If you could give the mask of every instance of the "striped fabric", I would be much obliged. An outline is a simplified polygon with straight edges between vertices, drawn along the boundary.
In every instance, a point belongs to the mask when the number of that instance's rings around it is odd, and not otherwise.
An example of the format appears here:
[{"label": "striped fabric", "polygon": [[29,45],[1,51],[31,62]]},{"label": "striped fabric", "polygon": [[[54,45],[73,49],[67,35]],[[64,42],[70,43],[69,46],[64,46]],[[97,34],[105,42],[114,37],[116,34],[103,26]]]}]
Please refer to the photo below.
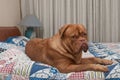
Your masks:
[{"label": "striped fabric", "polygon": [[85,74],[85,80],[104,80],[105,79],[104,74],[103,72],[99,72],[91,71],[87,71]]},{"label": "striped fabric", "polygon": [[104,80],[105,79],[104,74],[103,72],[99,72],[89,71],[84,71],[82,72],[75,72],[70,75],[68,79],[69,80]]}]

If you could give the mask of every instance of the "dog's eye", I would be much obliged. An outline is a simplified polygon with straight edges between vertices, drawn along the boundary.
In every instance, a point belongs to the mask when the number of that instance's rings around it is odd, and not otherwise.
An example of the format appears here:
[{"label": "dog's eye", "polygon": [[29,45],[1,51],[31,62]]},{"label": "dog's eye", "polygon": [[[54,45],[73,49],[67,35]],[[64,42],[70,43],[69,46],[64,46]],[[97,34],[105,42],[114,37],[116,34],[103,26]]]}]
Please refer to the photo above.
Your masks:
[{"label": "dog's eye", "polygon": [[79,37],[74,35],[70,37],[73,39],[75,39]]},{"label": "dog's eye", "polygon": [[85,36],[88,34],[86,33],[82,34]]},{"label": "dog's eye", "polygon": [[81,33],[81,36],[87,36],[87,33]]},{"label": "dog's eye", "polygon": [[71,36],[71,38],[75,38],[75,36]]}]

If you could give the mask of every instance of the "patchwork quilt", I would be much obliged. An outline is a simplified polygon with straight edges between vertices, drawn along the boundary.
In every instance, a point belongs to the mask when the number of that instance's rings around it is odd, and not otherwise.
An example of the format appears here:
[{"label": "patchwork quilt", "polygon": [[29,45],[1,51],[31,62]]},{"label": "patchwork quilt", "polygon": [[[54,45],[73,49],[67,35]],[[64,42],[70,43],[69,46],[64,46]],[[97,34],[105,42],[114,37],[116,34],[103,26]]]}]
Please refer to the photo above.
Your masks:
[{"label": "patchwork quilt", "polygon": [[[38,63],[31,60],[26,56],[25,52],[25,48],[24,46],[26,45],[26,41],[30,40],[29,39],[22,37],[17,38],[15,37],[13,38],[11,38],[5,42],[0,42],[0,80],[61,80],[59,79],[63,80],[66,79],[67,75],[66,77],[67,74],[60,73],[57,69],[53,67],[46,64]],[[10,41],[11,40],[13,41]]]},{"label": "patchwork quilt", "polygon": [[114,63],[112,65],[108,65],[108,67],[110,71],[105,73],[104,74],[106,80],[120,80],[120,43],[90,43],[89,45],[89,49],[90,53],[91,53],[96,57],[107,59],[112,60]]},{"label": "patchwork quilt", "polygon": [[16,36],[18,37],[13,37],[9,38],[4,42],[0,42],[0,80],[106,80],[119,80],[120,76],[120,63],[119,65],[120,59],[120,44],[118,43],[94,43],[90,42],[89,45],[89,51],[86,53],[84,53],[84,56],[88,57],[93,56],[108,59],[112,60],[115,62],[111,65],[108,65],[108,67],[110,71],[105,73],[101,72],[89,71],[76,72],[72,72],[67,74],[63,73],[60,73],[57,68],[51,66],[46,64],[40,63],[30,60],[30,59],[25,53],[25,46],[27,42],[28,41],[30,40],[23,36]]}]

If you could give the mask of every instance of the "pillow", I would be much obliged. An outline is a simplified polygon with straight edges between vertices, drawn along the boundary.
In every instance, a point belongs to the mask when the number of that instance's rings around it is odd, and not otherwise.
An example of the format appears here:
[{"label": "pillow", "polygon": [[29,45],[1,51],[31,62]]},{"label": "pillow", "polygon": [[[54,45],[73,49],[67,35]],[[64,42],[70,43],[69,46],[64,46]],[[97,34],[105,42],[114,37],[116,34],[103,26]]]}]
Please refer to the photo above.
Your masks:
[{"label": "pillow", "polygon": [[16,45],[19,46],[25,47],[25,46],[28,40],[29,42],[29,40],[27,37],[23,36],[13,36],[15,37],[10,37],[4,42],[9,43],[11,43]]}]

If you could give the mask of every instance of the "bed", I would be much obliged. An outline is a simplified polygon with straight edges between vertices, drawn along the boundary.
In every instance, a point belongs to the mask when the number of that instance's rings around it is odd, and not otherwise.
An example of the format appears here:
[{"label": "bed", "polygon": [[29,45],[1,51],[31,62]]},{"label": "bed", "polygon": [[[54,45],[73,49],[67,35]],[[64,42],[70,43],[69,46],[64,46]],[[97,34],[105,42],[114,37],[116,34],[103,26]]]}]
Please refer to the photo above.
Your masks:
[{"label": "bed", "polygon": [[108,72],[99,72],[91,71],[73,72],[69,73],[65,74],[66,73],[60,73],[56,68],[46,64],[40,63],[40,62],[38,63],[34,61],[30,60],[30,59],[25,53],[25,46],[27,42],[29,39],[24,36],[22,36],[18,28],[16,27],[0,27],[0,80],[119,80],[120,76],[120,43],[103,43],[89,42],[89,49],[87,53],[84,53],[83,57],[98,57],[113,60],[114,63],[112,65],[108,65],[108,67],[110,71]]}]

